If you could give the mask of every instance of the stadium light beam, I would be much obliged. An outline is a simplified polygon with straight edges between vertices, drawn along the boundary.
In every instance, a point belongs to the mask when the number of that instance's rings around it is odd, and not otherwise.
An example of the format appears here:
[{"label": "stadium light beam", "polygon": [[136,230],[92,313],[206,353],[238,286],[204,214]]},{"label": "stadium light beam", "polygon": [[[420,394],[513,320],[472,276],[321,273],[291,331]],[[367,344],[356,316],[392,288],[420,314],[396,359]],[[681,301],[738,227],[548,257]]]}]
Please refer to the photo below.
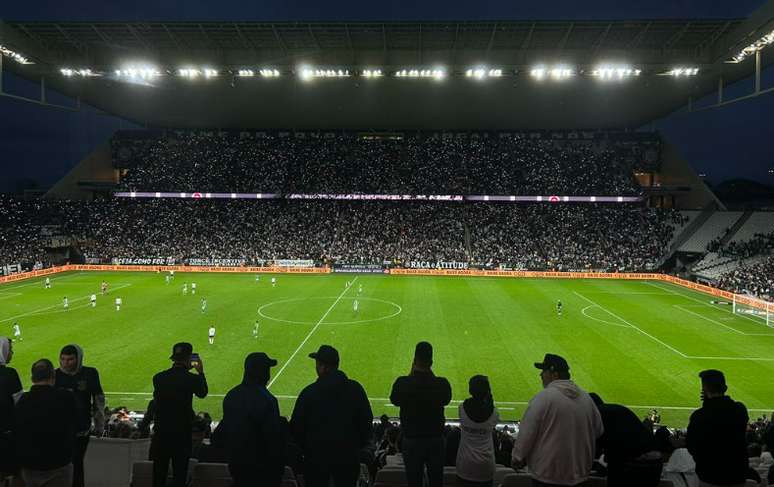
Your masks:
[{"label": "stadium light beam", "polygon": [[0,54],[9,58],[20,64],[27,65],[36,64],[28,58],[20,53],[11,49],[4,45],[0,45]]},{"label": "stadium light beam", "polygon": [[699,73],[699,68],[695,67],[676,67],[666,72],[659,75],[664,76],[672,76],[677,78],[682,77],[688,77],[697,76]]},{"label": "stadium light beam", "polygon": [[350,70],[346,69],[320,68],[302,67],[299,72],[301,80],[308,81],[318,78],[347,78],[351,76]]},{"label": "stadium light beam", "polygon": [[433,79],[439,81],[445,78],[446,74],[445,70],[438,68],[434,68],[430,69],[402,69],[395,72],[395,76],[399,78],[407,78],[422,79],[420,78]]},{"label": "stadium light beam", "polygon": [[242,77],[253,77],[255,76],[255,72],[251,69],[239,69],[237,73],[237,76]]},{"label": "stadium light beam", "polygon": [[61,74],[66,77],[93,77],[100,76],[100,74],[94,72],[90,69],[81,69],[65,68],[61,68],[60,71]]},{"label": "stadium light beam", "polygon": [[264,69],[260,69],[259,73],[261,77],[268,78],[275,78],[280,76],[280,72],[278,69],[270,68],[262,68]]},{"label": "stadium light beam", "polygon": [[485,67],[476,67],[474,68],[470,68],[465,71],[465,76],[469,78],[480,80],[487,78],[498,78],[503,76],[503,70],[498,68],[493,68],[489,69]]},{"label": "stadium light beam", "polygon": [[605,81],[612,80],[622,80],[634,77],[639,77],[642,72],[640,69],[637,69],[630,66],[606,65],[601,65],[592,70],[591,75]]},{"label": "stadium light beam", "polygon": [[128,65],[114,71],[117,78],[124,78],[132,80],[143,80],[145,81],[154,79],[161,76],[161,72],[155,67],[151,66],[142,66]]},{"label": "stadium light beam", "polygon": [[361,77],[368,78],[380,78],[384,75],[381,69],[365,69],[361,71]]},{"label": "stadium light beam", "polygon": [[550,79],[556,81],[561,81],[572,77],[575,73],[574,69],[564,65],[547,66],[539,65],[530,70],[530,76],[538,81],[542,81],[545,79]]}]

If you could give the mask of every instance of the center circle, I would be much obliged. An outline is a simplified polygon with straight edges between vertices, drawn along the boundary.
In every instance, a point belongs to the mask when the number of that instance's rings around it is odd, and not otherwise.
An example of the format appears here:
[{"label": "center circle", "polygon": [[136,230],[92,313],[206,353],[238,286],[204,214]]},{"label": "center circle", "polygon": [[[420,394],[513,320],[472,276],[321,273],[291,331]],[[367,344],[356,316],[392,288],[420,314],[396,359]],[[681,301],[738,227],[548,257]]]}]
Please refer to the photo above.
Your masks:
[{"label": "center circle", "polygon": [[347,321],[339,321],[333,322],[323,321],[322,324],[333,325],[360,324],[380,321],[392,318],[398,315],[402,312],[402,307],[394,302],[377,298],[367,297],[342,297],[335,296],[331,297],[292,298],[270,302],[259,307],[258,314],[263,318],[278,322],[291,324],[308,325],[315,325],[320,321],[305,321],[289,320],[272,316],[265,311],[272,307],[283,304],[298,302],[304,302],[312,300],[317,300],[340,301],[344,300],[366,302],[370,301],[389,305],[393,310],[393,312],[376,318]]}]

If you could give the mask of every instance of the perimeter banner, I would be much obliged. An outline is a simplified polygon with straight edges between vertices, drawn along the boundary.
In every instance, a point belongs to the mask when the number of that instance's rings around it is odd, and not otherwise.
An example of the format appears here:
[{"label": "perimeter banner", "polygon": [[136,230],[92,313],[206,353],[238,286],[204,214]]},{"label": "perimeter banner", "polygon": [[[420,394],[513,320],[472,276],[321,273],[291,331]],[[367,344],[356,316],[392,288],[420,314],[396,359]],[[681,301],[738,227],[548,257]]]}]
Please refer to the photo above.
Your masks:
[{"label": "perimeter banner", "polygon": [[382,265],[376,264],[358,264],[338,263],[333,265],[332,272],[337,273],[361,273],[366,274],[370,273],[375,274],[383,274],[389,272]]}]

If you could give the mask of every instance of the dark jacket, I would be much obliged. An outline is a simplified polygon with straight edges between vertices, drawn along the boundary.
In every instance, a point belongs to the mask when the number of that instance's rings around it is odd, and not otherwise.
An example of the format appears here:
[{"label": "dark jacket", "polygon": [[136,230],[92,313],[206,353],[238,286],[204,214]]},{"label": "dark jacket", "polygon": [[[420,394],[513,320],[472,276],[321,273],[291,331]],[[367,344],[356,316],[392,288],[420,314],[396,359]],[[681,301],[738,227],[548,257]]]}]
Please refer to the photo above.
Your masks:
[{"label": "dark jacket", "polygon": [[411,375],[398,377],[393,385],[390,397],[391,403],[400,408],[400,417],[403,436],[407,438],[436,437],[443,435],[445,423],[444,407],[450,403],[452,395],[451,387],[447,379],[442,377],[437,377],[431,372],[419,372],[415,371]]},{"label": "dark jacket", "polygon": [[78,432],[87,432],[91,430],[92,426],[92,414],[103,416],[104,400],[97,398],[104,398],[104,393],[102,389],[97,369],[92,367],[81,366],[77,372],[71,375],[66,373],[60,369],[56,369],[55,388],[64,389],[73,393],[75,397],[78,410]]},{"label": "dark jacket", "polygon": [[154,434],[191,434],[194,413],[192,407],[192,400],[193,394],[202,399],[207,396],[208,388],[205,376],[201,374],[194,374],[179,366],[172,367],[153,376],[155,415]]},{"label": "dark jacket", "polygon": [[372,426],[373,416],[369,401],[363,387],[357,382],[348,378],[342,371],[336,370],[324,375],[303,389],[295,404],[290,423],[292,433],[297,443],[304,451],[306,462],[328,465],[338,465],[359,463],[358,452],[369,444],[372,434]]},{"label": "dark jacket", "polygon": [[11,430],[13,426],[14,406],[14,395],[18,393],[22,390],[22,385],[18,375],[15,369],[0,364],[0,434],[7,431]]},{"label": "dark jacket", "polygon": [[72,393],[46,385],[33,385],[30,390],[22,395],[16,405],[13,432],[15,443],[17,459],[21,467],[33,470],[51,470],[68,465],[72,460],[77,427],[77,408],[75,399]]},{"label": "dark jacket", "polygon": [[749,418],[747,410],[743,403],[733,401],[729,396],[706,399],[702,407],[692,413],[687,430],[687,448],[695,461],[697,476],[704,482],[721,485],[744,483],[748,467],[748,461],[746,439],[746,431]]},{"label": "dark jacket", "polygon": [[254,384],[242,383],[229,391],[223,401],[223,419],[219,427],[219,438],[226,453],[228,463],[232,465],[246,465],[263,472],[281,477],[285,463],[285,439],[280,427],[279,411],[277,399],[263,386]]},{"label": "dark jacket", "polygon": [[604,450],[605,459],[608,464],[619,464],[636,458],[647,452],[655,450],[655,439],[651,429],[644,425],[635,413],[622,405],[605,403],[598,407],[603,423],[604,433],[597,441],[598,453],[600,449]]}]

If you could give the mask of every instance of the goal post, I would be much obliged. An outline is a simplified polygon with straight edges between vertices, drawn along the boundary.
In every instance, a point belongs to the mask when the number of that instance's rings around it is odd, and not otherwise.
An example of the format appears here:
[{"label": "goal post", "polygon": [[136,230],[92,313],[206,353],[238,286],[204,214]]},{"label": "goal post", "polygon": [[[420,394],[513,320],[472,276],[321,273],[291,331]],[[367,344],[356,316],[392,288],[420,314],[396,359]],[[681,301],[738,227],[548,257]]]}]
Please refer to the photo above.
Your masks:
[{"label": "goal post", "polygon": [[767,326],[774,327],[774,303],[749,296],[737,295],[735,293],[733,301],[733,313],[736,315],[745,316],[759,320]]}]

